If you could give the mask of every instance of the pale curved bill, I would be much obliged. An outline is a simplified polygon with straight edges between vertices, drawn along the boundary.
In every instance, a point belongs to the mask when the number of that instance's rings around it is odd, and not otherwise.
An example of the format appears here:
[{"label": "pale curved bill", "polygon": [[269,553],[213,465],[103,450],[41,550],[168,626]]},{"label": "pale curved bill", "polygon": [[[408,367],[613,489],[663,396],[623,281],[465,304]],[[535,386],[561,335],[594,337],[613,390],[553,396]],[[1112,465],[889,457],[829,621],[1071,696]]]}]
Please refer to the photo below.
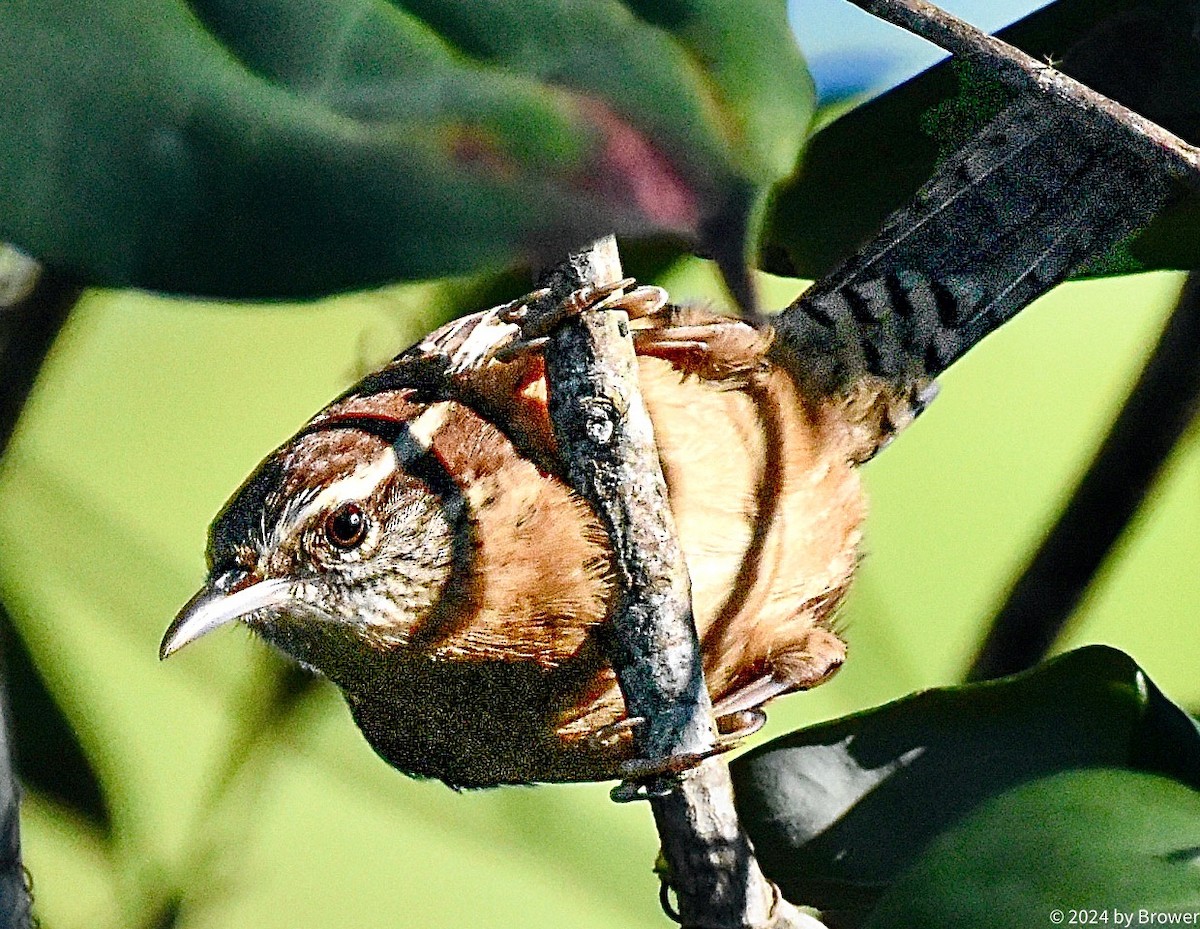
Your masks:
[{"label": "pale curved bill", "polygon": [[160,659],[164,659],[176,651],[216,628],[261,610],[277,609],[294,602],[293,584],[284,578],[261,581],[230,593],[206,587],[197,593],[183,608],[167,630],[160,647]]}]

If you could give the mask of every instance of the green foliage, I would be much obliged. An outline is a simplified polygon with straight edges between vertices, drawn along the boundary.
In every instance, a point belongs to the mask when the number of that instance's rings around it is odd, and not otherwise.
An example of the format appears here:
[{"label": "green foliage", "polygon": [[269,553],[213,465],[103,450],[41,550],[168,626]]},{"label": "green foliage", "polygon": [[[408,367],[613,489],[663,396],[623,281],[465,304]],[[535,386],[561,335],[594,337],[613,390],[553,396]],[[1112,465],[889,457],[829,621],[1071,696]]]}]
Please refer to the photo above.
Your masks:
[{"label": "green foliage", "polygon": [[978,926],[1012,929],[1062,922],[1081,910],[1084,922],[1112,926],[1123,913],[1124,925],[1147,924],[1138,914],[1179,917],[1200,912],[1200,793],[1164,777],[1118,769],[1094,768],[1068,771],[1030,782],[995,797],[938,838],[904,878],[888,891],[865,924],[865,929],[898,929],[915,926],[938,929]]},{"label": "green foliage", "polygon": [[23,784],[65,806],[104,836],[111,829],[111,820],[97,776],[68,719],[49,688],[43,674],[30,654],[6,609],[0,604],[0,641],[3,645],[5,695],[8,699],[10,740],[18,753],[19,775]]},{"label": "green foliage", "polygon": [[[780,4],[769,0],[666,5],[499,0],[468,4],[412,2],[108,0],[100,4],[64,0],[21,2],[0,8],[0,48],[22,51],[0,57],[0,201],[0,234],[43,260],[77,269],[96,282],[220,296],[284,298],[513,265],[608,232],[683,237],[742,255],[769,185],[790,171],[811,113],[812,89]],[[761,56],[742,54],[752,43]]]},{"label": "green foliage", "polygon": [[1014,99],[1013,93],[999,83],[983,74],[977,64],[953,58],[950,63],[958,82],[959,92],[920,115],[919,124],[922,130],[937,141],[939,162],[965,146]]},{"label": "green foliage", "polygon": [[[1038,868],[1049,872],[1039,883],[1060,892],[1050,903],[1081,907],[1112,885],[1095,872],[1078,871],[1056,847],[1086,844],[1097,847],[1095,862],[1116,861],[1140,841],[1131,821],[1127,845],[1110,841],[1101,818],[1126,801],[1118,793],[1089,805],[1085,779],[1071,784],[1064,797],[1064,810],[1078,797],[1082,808],[1077,820],[1062,809],[1054,816],[1035,817],[1033,807],[1054,802],[1050,775],[1079,768],[1117,768],[1162,774],[1182,782],[1171,789],[1190,796],[1194,841],[1200,805],[1200,734],[1196,722],[1169,701],[1126,654],[1098,645],[1070,653],[1036,670],[1000,681],[934,690],[777,739],[738,759],[732,766],[740,813],[765,869],[791,899],[813,904],[843,925],[925,925],[911,901],[922,898],[950,913],[964,893],[961,872],[986,885],[986,874],[1020,860],[1024,878]],[[969,842],[984,843],[985,829],[956,824],[980,805],[1033,780],[1043,786],[1010,802],[1031,804],[990,835],[998,850],[985,865],[963,851]],[[1154,895],[1154,863],[1147,858],[1142,872],[1129,859],[1128,893],[1119,904],[1152,907],[1163,901]],[[935,839],[941,844],[928,873],[893,893],[888,889],[912,868]],[[1189,887],[1200,896],[1200,875],[1191,873]],[[887,919],[873,911],[885,893]],[[1186,874],[1177,866],[1173,885],[1183,886]],[[945,920],[927,925],[983,925],[968,919],[963,924]],[[999,813],[979,814],[994,827]],[[946,861],[960,862],[947,874]]]}]

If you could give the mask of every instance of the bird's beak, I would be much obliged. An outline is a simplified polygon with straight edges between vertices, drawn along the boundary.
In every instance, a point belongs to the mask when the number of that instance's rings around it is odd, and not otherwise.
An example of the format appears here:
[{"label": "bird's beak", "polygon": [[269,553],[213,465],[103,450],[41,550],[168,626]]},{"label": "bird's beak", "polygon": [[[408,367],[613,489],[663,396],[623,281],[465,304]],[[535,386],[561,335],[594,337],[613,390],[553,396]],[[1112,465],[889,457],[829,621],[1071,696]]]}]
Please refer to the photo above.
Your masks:
[{"label": "bird's beak", "polygon": [[166,631],[160,647],[160,659],[164,659],[184,646],[216,628],[259,611],[275,609],[293,602],[294,594],[291,583],[282,579],[254,581],[244,574],[236,578],[226,575],[214,580],[201,590],[185,605]]}]

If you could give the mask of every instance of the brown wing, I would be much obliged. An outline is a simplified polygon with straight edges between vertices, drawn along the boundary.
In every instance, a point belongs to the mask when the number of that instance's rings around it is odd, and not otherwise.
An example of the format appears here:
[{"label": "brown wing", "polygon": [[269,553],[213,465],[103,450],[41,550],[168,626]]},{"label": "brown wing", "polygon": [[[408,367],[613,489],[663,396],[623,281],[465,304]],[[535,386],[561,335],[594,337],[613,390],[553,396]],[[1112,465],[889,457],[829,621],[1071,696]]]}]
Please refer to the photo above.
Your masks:
[{"label": "brown wing", "polygon": [[[691,310],[666,321],[658,336],[640,339],[642,387],[654,424],[682,544],[692,577],[694,606],[711,691],[716,700],[763,674],[777,676],[793,688],[815,684],[809,653],[820,652],[818,664],[830,649],[829,622],[849,583],[856,564],[859,529],[865,510],[854,462],[860,455],[861,430],[855,427],[858,398],[812,403],[802,397],[792,379],[768,360],[769,339],[742,322]],[[698,328],[711,330],[699,348],[671,355],[675,343]],[[840,665],[840,649],[835,650],[826,671]]]}]

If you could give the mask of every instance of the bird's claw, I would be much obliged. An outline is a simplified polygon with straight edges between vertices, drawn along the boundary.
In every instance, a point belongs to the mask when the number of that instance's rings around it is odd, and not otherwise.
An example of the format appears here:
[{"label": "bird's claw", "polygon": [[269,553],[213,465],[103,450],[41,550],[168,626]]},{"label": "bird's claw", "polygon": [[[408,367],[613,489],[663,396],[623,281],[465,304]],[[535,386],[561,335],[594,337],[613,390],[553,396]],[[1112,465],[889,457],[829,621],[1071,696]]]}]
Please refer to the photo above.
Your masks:
[{"label": "bird's claw", "polygon": [[519,337],[497,349],[492,356],[497,362],[508,363],[530,352],[541,351],[549,341],[548,335],[530,339]]},{"label": "bird's claw", "polygon": [[543,349],[554,330],[571,317],[593,310],[623,310],[633,319],[643,318],[658,312],[667,305],[668,295],[664,289],[654,286],[637,286],[625,292],[635,281],[631,277],[607,284],[579,288],[560,301],[551,300],[551,290],[543,288],[479,314],[448,325],[421,344],[425,350],[446,355],[450,360],[450,374],[459,376],[482,368],[492,361],[507,363]]},{"label": "bird's claw", "polygon": [[640,319],[658,313],[667,303],[669,298],[665,289],[655,286],[638,286],[624,292],[636,282],[632,277],[602,285],[587,285],[574,291],[561,301],[549,301],[550,291],[544,288],[496,309],[495,314],[500,321],[519,326],[519,332],[512,340],[497,348],[492,357],[501,362],[510,361],[527,352],[541,350],[552,333],[567,320],[588,311],[611,310],[624,310],[631,319]]},{"label": "bird's claw", "polygon": [[520,324],[529,316],[531,306],[536,305],[544,301],[550,296],[551,292],[549,288],[540,288],[522,297],[496,307],[493,311],[502,322]]},{"label": "bird's claw", "polygon": [[722,750],[727,751],[746,738],[756,733],[765,726],[767,719],[766,713],[758,708],[752,708],[729,713],[718,717],[716,721],[720,737],[718,741],[719,746],[728,743],[728,747]]},{"label": "bird's claw", "polygon": [[[631,802],[664,795],[673,788],[672,779],[711,758],[734,749],[747,737],[759,731],[766,723],[766,715],[761,709],[754,708],[728,714],[717,719],[718,737],[712,747],[701,751],[679,753],[657,759],[639,758],[628,759],[620,764],[618,771],[623,781],[611,790],[611,798],[616,802]],[[623,733],[632,731],[645,723],[643,716],[621,720],[597,730],[589,738],[589,743],[598,748],[611,747]]]},{"label": "bird's claw", "polygon": [[571,293],[561,304],[561,316],[555,325],[570,317],[586,311],[609,310],[624,310],[631,319],[639,319],[655,314],[668,304],[669,297],[665,289],[651,285],[637,286],[627,292],[623,291],[636,283],[634,278],[627,279],[600,286],[587,285]]}]

